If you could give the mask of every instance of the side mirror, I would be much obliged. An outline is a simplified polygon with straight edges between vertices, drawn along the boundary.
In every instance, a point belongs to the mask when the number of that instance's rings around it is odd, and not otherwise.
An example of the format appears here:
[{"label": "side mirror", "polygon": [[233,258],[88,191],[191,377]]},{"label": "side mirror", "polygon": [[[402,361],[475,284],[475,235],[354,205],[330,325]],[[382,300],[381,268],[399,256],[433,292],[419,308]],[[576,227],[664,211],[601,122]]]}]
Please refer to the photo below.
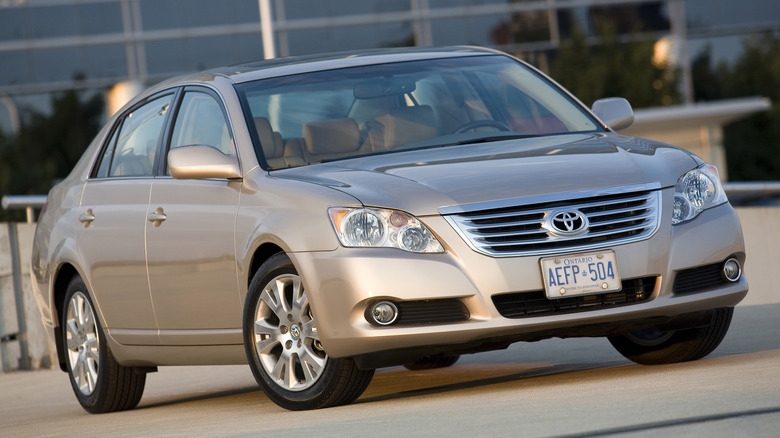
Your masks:
[{"label": "side mirror", "polygon": [[603,122],[613,130],[618,131],[630,127],[634,121],[634,114],[630,104],[625,98],[606,98],[597,100],[592,107],[593,113]]},{"label": "side mirror", "polygon": [[230,155],[226,155],[213,147],[196,145],[176,148],[169,151],[168,156],[168,163],[170,172],[173,177],[177,179],[208,179],[212,178],[241,179],[241,172],[237,157]]}]

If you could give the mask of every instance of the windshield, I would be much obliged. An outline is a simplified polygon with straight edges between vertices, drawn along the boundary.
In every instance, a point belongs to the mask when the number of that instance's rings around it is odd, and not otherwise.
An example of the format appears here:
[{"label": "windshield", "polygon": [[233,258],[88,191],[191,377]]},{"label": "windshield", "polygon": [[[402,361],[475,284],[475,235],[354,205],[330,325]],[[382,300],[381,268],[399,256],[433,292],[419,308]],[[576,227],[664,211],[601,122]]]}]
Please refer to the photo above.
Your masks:
[{"label": "windshield", "polygon": [[364,155],[443,146],[470,144],[512,138],[582,132],[600,132],[604,129],[565,93],[529,68],[507,57],[496,55],[392,63],[306,73],[239,84],[237,88],[244,105],[260,162],[265,162],[270,170],[343,159]]}]

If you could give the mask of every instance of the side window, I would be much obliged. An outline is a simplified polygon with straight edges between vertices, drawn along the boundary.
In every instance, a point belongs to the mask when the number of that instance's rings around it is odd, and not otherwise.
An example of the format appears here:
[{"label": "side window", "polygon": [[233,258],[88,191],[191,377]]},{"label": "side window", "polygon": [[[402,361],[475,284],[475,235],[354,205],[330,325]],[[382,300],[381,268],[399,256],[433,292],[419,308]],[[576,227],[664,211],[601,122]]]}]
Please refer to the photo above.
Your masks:
[{"label": "side window", "polygon": [[214,97],[207,93],[195,91],[187,91],[184,96],[175,121],[170,145],[171,149],[184,146],[199,145],[212,147],[227,155],[235,155],[234,148],[229,128],[224,116],[220,105]]},{"label": "side window", "polygon": [[154,168],[160,136],[167,112],[170,107],[173,95],[167,95],[149,102],[137,108],[123,117],[114,131],[101,159],[96,176],[101,177],[150,176],[154,175]]},{"label": "side window", "polygon": [[[120,130],[121,129],[117,128],[112,135],[108,144],[105,149],[95,176],[99,178],[103,178],[107,177],[110,168],[114,153],[117,139]],[[121,122],[117,126],[121,127]]]}]

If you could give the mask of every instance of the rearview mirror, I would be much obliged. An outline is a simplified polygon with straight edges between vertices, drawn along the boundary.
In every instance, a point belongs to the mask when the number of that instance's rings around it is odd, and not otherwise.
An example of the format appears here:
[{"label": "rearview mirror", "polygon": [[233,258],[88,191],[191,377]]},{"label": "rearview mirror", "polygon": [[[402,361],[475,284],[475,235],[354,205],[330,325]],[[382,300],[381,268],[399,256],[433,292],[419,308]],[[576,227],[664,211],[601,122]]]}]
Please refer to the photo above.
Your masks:
[{"label": "rearview mirror", "polygon": [[232,155],[227,155],[212,147],[208,146],[195,145],[181,147],[173,149],[168,153],[168,162],[170,173],[175,179],[200,179],[219,178],[234,179],[241,178],[240,167],[236,156]]},{"label": "rearview mirror", "polygon": [[391,96],[403,95],[415,91],[416,87],[414,80],[407,78],[385,77],[386,78],[372,79],[357,84],[354,89],[354,97],[357,99],[368,99]]},{"label": "rearview mirror", "polygon": [[618,131],[630,127],[634,121],[634,114],[631,105],[625,98],[606,98],[597,100],[592,107],[593,113],[603,122],[613,130]]}]

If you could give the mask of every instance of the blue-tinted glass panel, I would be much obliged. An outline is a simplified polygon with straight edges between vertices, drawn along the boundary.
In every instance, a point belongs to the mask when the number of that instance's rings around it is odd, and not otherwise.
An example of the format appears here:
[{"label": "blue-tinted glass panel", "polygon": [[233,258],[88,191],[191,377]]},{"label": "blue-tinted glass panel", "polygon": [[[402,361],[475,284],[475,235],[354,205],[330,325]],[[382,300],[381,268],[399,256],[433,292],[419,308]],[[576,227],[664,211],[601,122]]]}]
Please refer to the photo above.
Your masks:
[{"label": "blue-tinted glass panel", "polygon": [[145,43],[145,50],[147,65],[147,70],[149,74],[163,74],[178,73],[188,71],[186,67],[186,55],[183,40],[165,40],[163,41],[153,41]]},{"label": "blue-tinted glass panel", "polygon": [[81,59],[81,50],[78,48],[65,48],[63,49],[50,49],[36,50],[32,52],[33,70],[33,80],[37,82],[68,81],[84,75],[85,71]]},{"label": "blue-tinted glass panel", "polygon": [[699,28],[713,26],[767,22],[780,20],[780,2],[773,0],[744,0],[740,1],[726,0],[686,0],[686,17],[690,28]]},{"label": "blue-tinted glass panel", "polygon": [[715,68],[722,63],[734,63],[743,51],[743,45],[744,35],[730,35],[730,36],[703,38],[697,38],[689,39],[688,48],[692,60],[707,51],[709,51],[711,67]]},{"label": "blue-tinted glass panel", "polygon": [[7,9],[3,9],[0,13],[0,41],[7,40],[15,40],[28,37],[26,30],[27,16],[27,8],[9,8]]},{"label": "blue-tinted glass panel", "polygon": [[62,5],[35,7],[0,8],[0,40],[6,40],[28,38],[51,38],[80,36],[113,33],[119,33],[123,32],[121,6],[119,2],[108,2],[104,3],[91,3],[76,5]]},{"label": "blue-tinted glass panel", "polygon": [[83,48],[83,55],[84,69],[88,79],[97,78],[115,78],[119,80],[123,80],[128,77],[127,61],[125,47],[124,45],[120,44],[116,45],[87,46]]},{"label": "blue-tinted glass panel", "polygon": [[31,79],[31,73],[29,68],[30,64],[30,51],[15,51],[13,52],[5,52],[0,55],[0,84],[5,85],[15,85],[28,83]]},{"label": "blue-tinted glass panel", "polygon": [[28,9],[28,17],[29,21],[30,37],[35,38],[50,38],[66,36],[77,36],[80,34],[79,29],[79,9],[74,6],[52,6],[48,7],[37,7]]},{"label": "blue-tinted glass panel", "polygon": [[[173,74],[191,72],[222,66],[262,59],[262,42],[259,36],[249,36],[244,37],[226,36],[180,39],[174,40],[152,41],[145,44],[145,48],[147,63],[147,70],[149,74]],[[256,38],[254,45],[252,43],[252,38]]]},{"label": "blue-tinted glass panel", "polygon": [[234,38],[234,48],[235,53],[234,63],[244,63],[263,59],[264,55],[263,56],[262,38],[260,33],[254,34],[236,35]]},{"label": "blue-tinted glass panel", "polygon": [[259,22],[258,2],[251,0],[224,0],[220,1],[206,0],[140,0],[143,28],[149,30],[225,25]]},{"label": "blue-tinted glass panel", "polygon": [[297,55],[326,52],[383,47],[397,47],[413,45],[414,41],[412,28],[410,23],[390,23],[390,24],[367,26],[354,26],[335,28],[294,31],[288,33],[289,48],[292,55]]},{"label": "blue-tinted glass panel", "polygon": [[188,66],[190,70],[202,70],[210,68],[233,64],[235,63],[234,48],[233,36],[221,36],[219,37],[193,38],[185,40],[185,47],[188,53],[188,60],[192,63]]},{"label": "blue-tinted glass panel", "polygon": [[428,0],[429,7],[432,9],[435,8],[448,8],[452,7],[473,6],[477,6],[489,4],[503,4],[510,3],[513,1],[505,0]]},{"label": "blue-tinted glass panel", "polygon": [[178,9],[178,0],[140,0],[141,18],[144,30],[157,30],[169,28],[179,28],[184,27],[184,13]]},{"label": "blue-tinted glass panel", "polygon": [[85,35],[123,33],[123,24],[121,6],[120,2],[108,2],[106,3],[93,3],[83,4],[78,7],[80,22],[80,34]]},{"label": "blue-tinted glass panel", "polygon": [[637,4],[621,4],[601,6],[593,6],[588,9],[589,26],[593,32],[600,33],[605,24],[614,28],[621,34],[628,34],[633,32],[650,31],[663,31],[669,29],[668,11],[664,2],[656,1]]},{"label": "blue-tinted glass panel", "polygon": [[[512,40],[516,39],[512,29],[511,16],[501,15],[490,15],[486,16],[476,16],[447,19],[431,20],[431,26],[433,42],[436,45],[458,45],[462,44],[485,45],[491,45],[498,44],[496,35],[501,35],[501,29],[508,27],[507,34]],[[536,33],[545,34],[542,28]]]},{"label": "blue-tinted glass panel", "polygon": [[410,11],[410,0],[392,0],[376,1],[354,0],[327,1],[317,0],[287,0],[284,2],[285,8],[285,19],[290,20],[308,18],[337,17],[360,14],[368,14],[388,12]]}]

